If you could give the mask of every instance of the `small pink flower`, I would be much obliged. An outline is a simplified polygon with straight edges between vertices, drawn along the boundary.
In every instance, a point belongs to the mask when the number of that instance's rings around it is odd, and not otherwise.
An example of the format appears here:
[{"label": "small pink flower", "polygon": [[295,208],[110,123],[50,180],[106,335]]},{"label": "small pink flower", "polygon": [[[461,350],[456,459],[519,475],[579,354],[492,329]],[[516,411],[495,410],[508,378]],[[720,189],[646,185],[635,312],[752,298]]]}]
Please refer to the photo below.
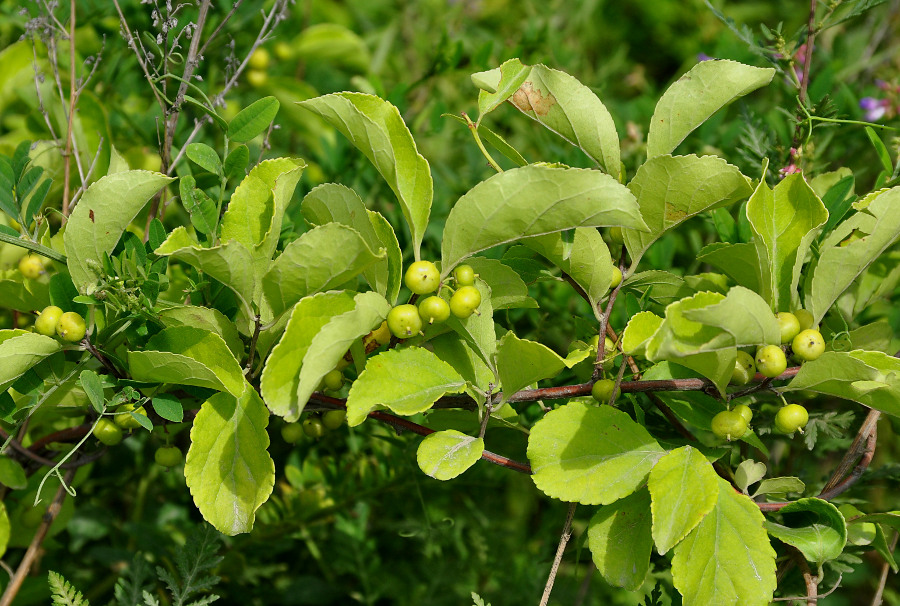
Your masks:
[{"label": "small pink flower", "polygon": [[878,99],[871,97],[864,97],[859,102],[860,108],[864,110],[864,116],[867,121],[873,122],[882,118],[886,113],[890,107],[890,102],[886,99]]}]

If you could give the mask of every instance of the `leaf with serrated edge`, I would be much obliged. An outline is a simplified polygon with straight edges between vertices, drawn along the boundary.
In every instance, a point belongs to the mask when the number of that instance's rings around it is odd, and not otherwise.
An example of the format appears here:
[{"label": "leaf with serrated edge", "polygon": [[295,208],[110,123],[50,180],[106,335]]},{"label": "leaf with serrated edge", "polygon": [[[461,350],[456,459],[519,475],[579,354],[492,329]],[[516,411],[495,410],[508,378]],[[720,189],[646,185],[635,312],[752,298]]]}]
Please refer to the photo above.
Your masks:
[{"label": "leaf with serrated edge", "polygon": [[784,391],[808,390],[854,401],[896,417],[900,417],[900,360],[884,353],[857,350],[849,352],[826,352],[815,360],[803,363],[799,372],[784,389]]},{"label": "leaf with serrated edge", "polygon": [[579,227],[620,226],[641,230],[646,229],[635,200],[630,191],[610,176],[595,170],[553,167],[544,165],[531,165],[512,169],[493,176],[475,186],[458,200],[447,218],[442,239],[442,275],[446,276],[463,259],[481,251],[527,237],[548,234]]},{"label": "leaf with serrated edge", "polygon": [[712,604],[726,606],[766,606],[771,600],[777,583],[775,573],[775,552],[763,527],[764,518],[757,505],[744,495],[737,493],[725,479],[717,478],[719,494],[714,508],[687,537],[674,547],[672,566],[673,583],[682,596],[686,606],[704,606]]},{"label": "leaf with serrated edge", "polygon": [[652,501],[652,535],[658,551],[661,555],[667,552],[693,530],[714,507],[718,498],[717,476],[711,465],[699,451],[689,446],[685,446],[670,452],[659,460],[650,472],[648,486]]},{"label": "leaf with serrated edge", "polygon": [[697,64],[666,90],[659,100],[652,116],[647,137],[647,147],[648,159],[670,153],[695,129],[721,108],[737,99],[771,82],[776,70],[770,68],[758,68],[727,60],[709,60]]},{"label": "leaf with serrated edge", "polygon": [[275,476],[274,463],[268,453],[269,439],[266,429],[268,422],[268,412],[262,400],[253,388],[248,385],[239,398],[227,393],[215,394],[202,405],[193,422],[191,430],[191,445],[186,457],[184,472],[187,485],[200,512],[206,520],[222,533],[230,536],[251,531],[256,510],[267,500],[273,489]]},{"label": "leaf with serrated edge", "polygon": [[640,312],[631,317],[621,337],[623,351],[627,354],[632,355],[644,355],[646,351],[646,346],[652,338],[655,333],[663,322],[662,318],[651,312],[650,311]]},{"label": "leaf with serrated edge", "polygon": [[349,426],[356,426],[364,421],[367,414],[377,407],[385,407],[397,414],[407,416],[428,410],[443,395],[463,392],[466,382],[451,366],[426,349],[413,347],[403,349],[388,350],[369,359],[365,369],[353,383],[347,399],[347,421]]},{"label": "leaf with serrated edge", "polygon": [[420,469],[427,475],[438,480],[445,481],[455,478],[471,467],[480,459],[484,449],[484,440],[451,429],[436,432],[429,435],[421,442],[417,450],[417,462]]},{"label": "leaf with serrated edge", "polygon": [[144,351],[128,351],[128,362],[132,377],[139,381],[193,385],[228,392],[235,396],[242,394],[246,383],[239,363],[222,338],[217,334],[204,329],[186,326],[178,326],[164,329],[149,340]]},{"label": "leaf with serrated edge", "polygon": [[376,252],[383,247],[387,250],[387,257],[365,269],[363,274],[371,287],[392,302],[396,300],[400,285],[400,276],[402,269],[402,254],[392,228],[380,214],[368,210],[356,192],[348,187],[333,183],[325,183],[314,188],[302,199],[301,208],[304,218],[313,225],[318,226],[334,221],[355,229],[365,241],[371,250]]},{"label": "leaf with serrated edge", "polygon": [[611,503],[633,492],[644,483],[650,470],[665,452],[646,430],[623,412],[607,406],[598,407],[582,402],[571,402],[548,413],[533,426],[528,440],[527,455],[533,470],[532,478],[539,490],[554,498],[591,505]]},{"label": "leaf with serrated edge", "polygon": [[431,210],[433,191],[433,182],[428,162],[417,150],[416,145],[397,108],[380,98],[362,93],[344,92],[319,97],[298,103],[317,114],[337,129],[355,145],[373,164],[397,196],[411,232],[414,255],[418,260],[421,243]]},{"label": "leaf with serrated edge", "polygon": [[[814,317],[815,321],[819,322],[840,294],[844,292],[857,277],[890,246],[895,242],[900,234],[900,214],[896,210],[900,201],[900,187],[894,187],[871,197],[867,202],[864,212],[858,212],[840,224],[822,243],[820,256],[806,269],[805,298],[805,307]],[[856,230],[865,236],[844,246],[840,246],[840,242],[847,238]]]},{"label": "leaf with serrated edge", "polygon": [[[384,252],[374,253],[355,229],[338,223],[329,223],[305,232],[300,237],[289,244],[262,278],[263,297],[270,307],[273,319],[290,308],[303,297],[345,284],[375,262],[385,258]],[[270,322],[272,318],[263,318],[263,322]]]},{"label": "leaf with serrated edge", "polygon": [[[382,323],[391,309],[391,305],[380,294],[373,292],[366,292],[355,295],[353,309],[332,318],[313,338],[303,358],[296,393],[298,407],[302,409],[325,375],[336,367],[337,363],[341,360],[353,342],[366,335]],[[296,418],[285,417],[292,421]]]},{"label": "leaf with serrated edge", "polygon": [[216,309],[193,305],[163,309],[158,316],[159,320],[165,327],[182,326],[193,326],[217,333],[226,343],[231,351],[237,359],[242,359],[244,352],[244,345],[234,324],[229,318]]},{"label": "leaf with serrated edge", "polygon": [[571,243],[565,243],[560,233],[556,233],[523,239],[522,244],[540,254],[559,268],[585,291],[596,317],[600,317],[600,302],[609,291],[613,276],[614,264],[607,246],[599,232],[593,228],[576,228]]},{"label": "leaf with serrated edge", "polygon": [[17,329],[0,330],[0,394],[4,393],[12,383],[28,370],[39,363],[47,357],[61,350],[60,343],[53,338]]},{"label": "leaf with serrated edge", "polygon": [[[780,509],[779,513],[798,525],[783,525],[767,520],[765,526],[769,534],[799,550],[806,559],[818,565],[840,556],[847,542],[847,529],[844,517],[834,505],[823,500],[814,498],[802,498]],[[801,514],[792,519],[790,514]]]},{"label": "leaf with serrated edge", "polygon": [[632,494],[600,508],[590,520],[587,531],[589,548],[592,553],[592,558],[599,572],[609,584],[633,591],[640,587],[647,575],[653,542],[651,532],[650,495],[646,489],[642,489]]},{"label": "leaf with serrated edge", "polygon": [[220,237],[222,241],[237,240],[251,253],[256,274],[261,275],[276,250],[281,232],[284,212],[306,165],[303,160],[291,158],[278,158],[264,161],[256,165],[237,187],[231,197],[221,221],[221,232]]},{"label": "leaf with serrated edge", "polygon": [[774,311],[789,311],[798,299],[797,290],[802,265],[811,244],[817,235],[820,227],[827,221],[828,213],[820,199],[799,173],[787,176],[772,189],[762,180],[747,203],[746,214],[754,234],[760,274],[760,293],[770,304]]},{"label": "leaf with serrated edge", "polygon": [[353,300],[351,294],[344,292],[328,292],[314,295],[300,300],[294,307],[281,338],[266,361],[261,377],[261,394],[268,408],[275,414],[283,417],[289,422],[297,421],[302,410],[303,406],[299,404],[296,394],[299,383],[300,368],[304,357],[314,337],[332,318],[353,309]]},{"label": "leaf with serrated edge", "polygon": [[212,248],[201,247],[191,236],[182,225],[171,232],[166,240],[154,253],[161,256],[170,256],[191,265],[224,284],[234,291],[249,311],[253,298],[256,284],[251,253],[244,245],[236,241],[229,241]]},{"label": "leaf with serrated edge", "polygon": [[662,234],[701,212],[727,206],[750,195],[752,191],[749,179],[740,172],[738,168],[715,156],[673,156],[665,155],[652,158],[642,165],[627,186],[637,200],[641,214],[650,231],[623,229],[623,236],[632,262],[632,272],[645,252]]},{"label": "leaf with serrated edge", "polygon": [[81,293],[85,293],[87,286],[95,281],[100,276],[88,266],[88,261],[100,261],[105,253],[111,253],[127,227],[153,195],[174,179],[160,173],[138,170],[129,170],[102,177],[87,188],[68,220],[63,238],[68,268],[74,284]]}]

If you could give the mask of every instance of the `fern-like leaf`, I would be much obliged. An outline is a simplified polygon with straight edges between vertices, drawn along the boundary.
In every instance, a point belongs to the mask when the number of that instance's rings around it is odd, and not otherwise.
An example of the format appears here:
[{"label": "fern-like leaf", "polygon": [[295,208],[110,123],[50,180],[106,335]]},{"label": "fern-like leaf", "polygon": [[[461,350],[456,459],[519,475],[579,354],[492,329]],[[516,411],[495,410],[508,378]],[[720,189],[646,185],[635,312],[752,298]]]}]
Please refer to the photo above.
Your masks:
[{"label": "fern-like leaf", "polygon": [[148,581],[150,576],[150,565],[142,555],[137,554],[125,573],[117,581],[114,590],[117,606],[143,606],[147,603],[143,597],[149,587]]},{"label": "fern-like leaf", "polygon": [[51,591],[51,597],[53,606],[90,606],[89,601],[83,597],[81,593],[74,587],[61,575],[53,571],[49,571],[48,576],[48,584]]},{"label": "fern-like leaf", "polygon": [[201,606],[216,600],[218,596],[207,596],[192,603],[188,601],[193,595],[210,589],[220,581],[220,577],[207,573],[224,559],[216,554],[219,544],[219,534],[208,524],[189,535],[185,544],[176,555],[176,567],[178,571],[178,577],[162,567],[157,567],[159,578],[167,585],[172,597],[172,606]]}]

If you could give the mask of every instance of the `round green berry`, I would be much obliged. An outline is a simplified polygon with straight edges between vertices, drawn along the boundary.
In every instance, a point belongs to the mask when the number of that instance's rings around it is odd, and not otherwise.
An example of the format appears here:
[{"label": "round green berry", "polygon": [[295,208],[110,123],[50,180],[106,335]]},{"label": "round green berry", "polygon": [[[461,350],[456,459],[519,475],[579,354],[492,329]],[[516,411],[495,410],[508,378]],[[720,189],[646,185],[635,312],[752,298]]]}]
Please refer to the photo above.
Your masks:
[{"label": "round green berry", "polygon": [[797,318],[800,327],[800,331],[806,330],[810,328],[813,328],[815,323],[813,315],[808,311],[802,308],[794,311],[793,314]]},{"label": "round green berry", "polygon": [[325,427],[322,421],[317,417],[309,417],[302,422],[303,431],[311,438],[317,439],[323,437],[325,434]]},{"label": "round green berry", "polygon": [[613,270],[612,280],[610,284],[610,288],[613,289],[617,287],[621,284],[623,277],[622,273],[619,267],[614,267]]},{"label": "round green berry", "polygon": [[451,313],[456,317],[461,319],[469,317],[476,311],[482,300],[480,292],[473,286],[462,286],[454,292],[449,303]]},{"label": "round green berry", "polygon": [[615,388],[615,381],[610,379],[602,379],[595,382],[592,387],[591,394],[599,403],[604,404],[608,403],[613,396],[613,393],[615,389],[615,397],[617,399],[621,391]]},{"label": "round green berry", "polygon": [[820,357],[825,350],[825,342],[820,332],[814,329],[807,329],[802,331],[793,338],[791,346],[794,354],[797,358],[803,361],[811,361]]},{"label": "round green berry", "polygon": [[116,445],[122,441],[123,435],[121,428],[112,421],[106,418],[101,418],[94,427],[92,431],[93,435],[102,443],[108,446]]},{"label": "round green berry", "polygon": [[779,312],[776,316],[779,325],[782,344],[790,343],[793,339],[801,330],[799,320],[793,313],[787,312]]},{"label": "round green berry", "polygon": [[44,267],[40,257],[35,254],[27,254],[18,261],[18,269],[25,278],[30,279],[37,279],[44,271]]},{"label": "round green berry", "polygon": [[303,427],[298,423],[289,423],[281,426],[281,436],[284,441],[290,444],[294,444],[300,441],[305,434]]},{"label": "round green berry", "polygon": [[404,276],[404,282],[408,289],[416,294],[426,294],[434,292],[438,287],[440,283],[440,274],[434,263],[427,261],[416,261],[409,266]]},{"label": "round green berry", "polygon": [[85,337],[86,331],[86,325],[84,319],[76,312],[65,312],[60,317],[56,329],[57,334],[62,340],[73,343],[81,341]]},{"label": "round green berry", "polygon": [[134,403],[128,403],[119,407],[114,417],[114,422],[120,427],[124,429],[136,429],[141,427],[141,423],[130,414],[147,416],[146,409],[142,406],[137,407],[136,409]]},{"label": "round green berry", "polygon": [[161,466],[169,468],[177,466],[182,461],[182,452],[175,446],[165,446],[157,449],[154,455],[155,462]]},{"label": "round green berry", "polygon": [[792,434],[799,429],[802,434],[802,429],[807,425],[809,418],[807,410],[802,406],[798,404],[788,404],[780,409],[776,414],[775,419],[775,428],[780,432],[786,434]]},{"label": "round green berry", "polygon": [[464,264],[456,267],[453,271],[453,276],[455,279],[458,286],[470,286],[474,285],[476,275],[473,268],[469,265]]},{"label": "round green berry", "polygon": [[752,419],[753,414],[751,409],[745,404],[736,405],[732,410],[739,413],[747,422],[749,424]]},{"label": "round green berry", "polygon": [[749,353],[738,350],[730,383],[737,385],[744,385],[750,382],[755,374],[756,368],[754,359]]},{"label": "round green berry", "polygon": [[387,317],[387,325],[393,335],[400,339],[405,339],[417,334],[422,330],[422,320],[416,307],[411,304],[402,304],[391,309]]},{"label": "round green berry", "polygon": [[346,410],[330,410],[325,412],[322,418],[323,425],[329,430],[336,430],[344,424],[347,414]]},{"label": "round green berry", "polygon": [[428,324],[441,323],[445,321],[450,317],[451,311],[448,302],[436,295],[432,295],[423,299],[418,305],[419,314],[423,322],[427,322]]},{"label": "round green berry", "polygon": [[778,376],[784,372],[787,367],[786,357],[781,347],[774,345],[767,345],[762,347],[758,350],[755,358],[757,370],[766,377],[773,378]]},{"label": "round green berry", "polygon": [[711,429],[714,434],[719,437],[730,441],[741,438],[747,431],[748,427],[748,422],[741,413],[735,410],[727,410],[718,413],[713,418],[711,422]]},{"label": "round green berry", "polygon": [[34,325],[35,331],[44,336],[52,336],[56,334],[56,330],[60,319],[63,314],[63,309],[52,305],[47,307],[43,310],[35,321]]}]

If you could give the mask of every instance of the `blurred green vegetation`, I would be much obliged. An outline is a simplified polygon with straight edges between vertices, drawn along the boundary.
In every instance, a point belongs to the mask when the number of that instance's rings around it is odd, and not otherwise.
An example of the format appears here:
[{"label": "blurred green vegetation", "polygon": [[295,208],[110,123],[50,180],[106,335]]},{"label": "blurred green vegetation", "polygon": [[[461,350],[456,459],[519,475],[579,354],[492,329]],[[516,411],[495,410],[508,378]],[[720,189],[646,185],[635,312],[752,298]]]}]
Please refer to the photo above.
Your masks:
[{"label": "blurred green vegetation", "polygon": [[[465,127],[441,114],[477,113],[477,92],[469,77],[514,57],[566,71],[593,89],[610,110],[622,140],[625,171],[631,176],[642,158],[645,129],[660,93],[703,55],[768,65],[700,0],[563,1],[455,0],[341,2],[297,1],[263,47],[270,57],[266,67],[252,67],[226,97],[226,118],[262,96],[275,95],[283,104],[267,150],[251,144],[251,157],[300,156],[310,164],[289,211],[297,231],[304,230],[298,202],[314,185],[335,180],[351,187],[399,227],[403,221],[391,193],[369,162],[341,137],[292,102],[335,91],[358,90],[384,96],[399,108],[434,173],[435,199],[423,257],[438,258],[442,223],[456,199],[491,173]],[[219,592],[226,604],[467,604],[473,590],[493,605],[535,603],[545,581],[565,515],[566,505],[541,497],[526,477],[482,463],[447,485],[422,475],[413,461],[417,439],[371,423],[292,447],[279,439],[280,420],[272,418],[272,453],[279,474],[272,499],[261,510],[253,533],[223,540]],[[97,604],[110,600],[116,577],[138,551],[159,565],[172,566],[172,552],[201,521],[179,470],[168,472],[151,462],[154,445],[143,435],[127,440],[114,457],[103,457],[75,485],[79,494],[67,530],[47,540],[39,570],[58,570]],[[99,56],[99,64],[79,102],[77,138],[84,162],[89,163],[99,145],[98,176],[109,161],[110,143],[135,168],[158,169],[160,111],[134,56],[123,41],[115,8],[109,0],[78,0],[77,61]],[[816,40],[808,95],[814,104],[829,103],[836,117],[862,120],[861,98],[883,95],[878,79],[897,85],[900,69],[900,10],[893,0],[822,33]],[[40,34],[41,3],[0,0],[0,152],[10,154],[21,140],[50,141],[49,121],[58,137],[65,127]],[[678,149],[681,153],[718,153],[758,179],[763,156],[771,159],[770,178],[790,162],[797,89],[781,74],[771,85],[713,117]],[[585,338],[595,329],[587,306],[563,282],[539,281],[531,288],[542,309],[500,316],[523,337],[537,338],[563,353],[572,337]],[[592,511],[584,506],[576,512],[574,551],[564,562],[551,604],[637,604],[660,582],[664,604],[680,602],[666,573],[653,572],[642,590],[631,593],[607,587],[591,567],[582,532]],[[878,169],[877,155],[859,126],[818,127],[804,150],[804,168],[812,175],[845,166],[854,171],[857,193],[870,191]],[[233,58],[244,58],[271,3],[252,0],[244,2],[203,56],[197,84],[211,97],[220,90]],[[528,160],[589,166],[583,153],[507,106],[491,114],[485,124],[506,138]],[[900,468],[896,421],[883,421],[873,469],[850,494],[863,511],[895,508]],[[763,40],[759,24],[785,32],[785,48],[795,52],[802,39],[790,37],[807,21],[807,3],[743,1],[714,3],[719,10]],[[692,220],[654,245],[642,266],[686,273],[702,271],[695,253],[718,237],[710,218]],[[772,460],[789,466],[812,487],[824,483],[850,439],[832,437],[824,457],[812,459],[799,443],[780,442]],[[868,555],[827,604],[858,604],[858,595],[871,595],[882,562]],[[488,436],[492,450],[524,460],[524,434],[501,429]],[[119,3],[134,31],[155,32],[150,5],[129,0]],[[48,592],[44,574],[28,579],[15,604],[46,603]],[[42,165],[61,183],[61,152],[42,142]],[[175,135],[176,146],[183,143],[202,113],[186,106]],[[221,148],[219,132],[208,126],[194,139]],[[900,313],[887,305],[877,311],[900,334]],[[186,215],[174,204],[166,213],[167,228],[187,222]],[[174,442],[185,449],[190,439],[185,427],[173,426]],[[217,0],[211,24],[231,10],[231,0]],[[803,592],[799,576],[783,581],[785,594]],[[181,25],[197,18],[193,4],[177,13]],[[900,604],[900,593],[889,587],[885,603]],[[60,65],[68,65],[67,44],[60,43]],[[34,65],[44,74],[38,98]],[[622,309],[612,319],[619,330],[626,318]],[[408,234],[398,228],[402,250]],[[644,404],[630,397],[625,407]],[[536,406],[519,412],[536,416]]]}]

